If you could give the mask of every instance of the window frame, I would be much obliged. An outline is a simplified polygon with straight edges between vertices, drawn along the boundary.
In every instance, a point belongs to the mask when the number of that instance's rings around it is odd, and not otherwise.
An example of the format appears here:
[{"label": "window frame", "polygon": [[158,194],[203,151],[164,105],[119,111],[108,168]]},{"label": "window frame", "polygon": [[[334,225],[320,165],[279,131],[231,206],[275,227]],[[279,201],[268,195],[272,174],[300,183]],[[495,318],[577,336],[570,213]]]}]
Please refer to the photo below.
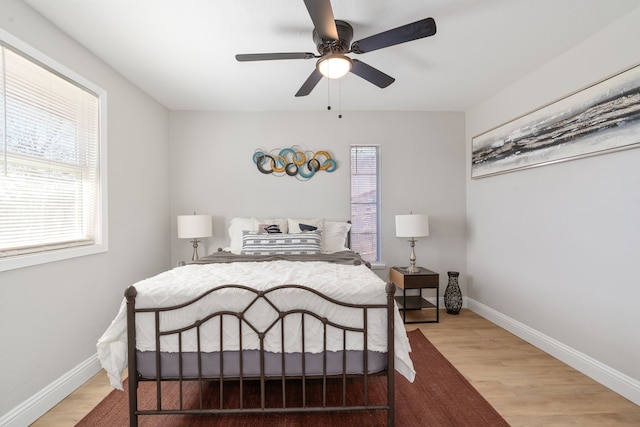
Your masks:
[{"label": "window frame", "polygon": [[99,134],[99,182],[97,195],[95,240],[93,244],[67,247],[45,251],[18,255],[0,258],[0,272],[100,253],[108,252],[108,205],[107,166],[107,92],[97,85],[4,30],[0,28],[0,42],[9,49],[19,52],[29,59],[77,85],[81,86],[94,93],[98,96],[99,110],[98,118]]},{"label": "window frame", "polygon": [[[351,233],[353,243],[353,234],[366,234],[364,233],[354,233],[354,229],[353,224],[357,223],[357,219],[352,217],[351,217],[353,201],[352,183],[351,178],[353,175],[353,171],[351,170],[353,150],[362,147],[368,147],[375,148],[376,152],[376,203],[375,201],[376,210],[375,233],[365,233],[368,234],[374,234],[376,243],[376,258],[368,261],[375,265],[382,264],[381,231],[381,157],[381,144],[350,144],[350,214],[352,226]],[[357,248],[351,248],[356,252],[358,252]]]}]

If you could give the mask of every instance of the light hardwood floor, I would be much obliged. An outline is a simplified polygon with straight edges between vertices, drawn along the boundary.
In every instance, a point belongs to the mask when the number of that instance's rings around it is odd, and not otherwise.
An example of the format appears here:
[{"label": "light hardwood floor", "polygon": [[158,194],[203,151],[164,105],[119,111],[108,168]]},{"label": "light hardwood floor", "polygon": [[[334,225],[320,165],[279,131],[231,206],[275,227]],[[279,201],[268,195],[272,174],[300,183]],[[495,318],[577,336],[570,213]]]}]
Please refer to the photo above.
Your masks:
[{"label": "light hardwood floor", "polygon": [[[640,407],[485,319],[464,308],[459,315],[448,315],[442,309],[439,323],[406,325],[408,330],[419,328],[428,338],[480,392],[513,427],[527,426],[640,426]],[[62,427],[73,426],[110,391],[106,375],[102,371],[38,420],[32,426]]]}]

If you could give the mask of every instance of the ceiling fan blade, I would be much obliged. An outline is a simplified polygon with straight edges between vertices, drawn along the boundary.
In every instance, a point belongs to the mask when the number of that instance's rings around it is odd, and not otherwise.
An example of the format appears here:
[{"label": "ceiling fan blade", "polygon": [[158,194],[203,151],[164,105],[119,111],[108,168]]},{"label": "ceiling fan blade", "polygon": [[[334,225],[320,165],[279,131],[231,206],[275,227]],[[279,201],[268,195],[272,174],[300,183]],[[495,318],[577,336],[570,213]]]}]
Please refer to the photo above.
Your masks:
[{"label": "ceiling fan blade", "polygon": [[316,69],[314,69],[310,76],[307,79],[302,86],[295,95],[297,97],[309,95],[311,92],[322,78],[324,76]]},{"label": "ceiling fan blade", "polygon": [[290,53],[269,53],[247,54],[239,54],[235,55],[236,60],[241,62],[250,61],[276,60],[297,59],[310,59],[315,57],[314,53],[304,52],[294,52]]},{"label": "ceiling fan blade", "polygon": [[351,47],[351,51],[358,54],[369,52],[383,48],[435,35],[436,31],[436,24],[434,18],[427,18],[422,20],[418,21],[399,27],[353,42]]},{"label": "ceiling fan blade", "polygon": [[332,9],[330,0],[305,0],[305,4],[306,6],[317,33],[324,40],[338,40],[339,37]]},{"label": "ceiling fan blade", "polygon": [[394,82],[396,80],[394,78],[359,60],[353,59],[351,72],[366,80],[375,85],[381,88],[385,88]]}]

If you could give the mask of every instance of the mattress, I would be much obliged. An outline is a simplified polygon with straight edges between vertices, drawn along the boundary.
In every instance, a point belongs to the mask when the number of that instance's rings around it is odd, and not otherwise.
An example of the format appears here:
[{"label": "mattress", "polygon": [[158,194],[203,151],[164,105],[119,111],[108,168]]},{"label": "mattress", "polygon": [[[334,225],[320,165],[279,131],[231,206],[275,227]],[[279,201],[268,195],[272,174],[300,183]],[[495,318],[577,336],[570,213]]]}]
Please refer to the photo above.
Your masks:
[{"label": "mattress", "polygon": [[[136,283],[136,308],[169,306],[185,303],[215,287],[227,284],[241,284],[257,290],[267,290],[283,284],[298,284],[310,287],[336,300],[356,304],[386,304],[385,283],[364,264],[357,265],[318,261],[293,261],[287,260],[255,261],[248,262],[235,262],[203,264],[192,264],[176,268]],[[196,334],[186,334],[179,345],[176,337],[164,337],[161,342],[161,352],[170,353],[195,351],[198,344],[201,352],[212,353],[221,351],[259,350],[262,344],[265,351],[273,353],[298,353],[302,351],[295,338],[302,334],[295,321],[284,325],[287,339],[284,345],[278,334],[269,334],[262,343],[252,331],[241,330],[231,322],[225,322],[224,345],[217,338],[220,325],[213,322],[209,328],[203,328],[201,335],[206,339],[197,340]],[[122,389],[121,375],[127,364],[126,305],[124,299],[118,314],[98,342],[98,356],[114,388]],[[213,310],[241,310],[251,298],[229,288],[220,294],[212,295],[178,313],[169,313],[162,318],[163,328],[178,328],[205,316]],[[282,311],[295,307],[303,307],[320,315],[331,317],[341,324],[362,327],[363,319],[347,310],[342,310],[318,298],[287,289],[272,298]],[[415,374],[409,354],[410,346],[398,311],[394,310],[395,369],[412,382]],[[386,315],[367,317],[367,351],[385,354],[387,345]],[[154,317],[139,313],[136,319],[136,347],[139,352],[156,352]],[[258,325],[267,325],[274,320],[268,303],[262,302],[255,305],[246,315]],[[335,352],[343,350],[342,333],[336,329],[327,332],[326,350]],[[306,342],[304,352],[318,354],[324,351],[323,339],[311,336]],[[346,347],[347,351],[364,351],[364,341],[362,334],[350,334]]]}]

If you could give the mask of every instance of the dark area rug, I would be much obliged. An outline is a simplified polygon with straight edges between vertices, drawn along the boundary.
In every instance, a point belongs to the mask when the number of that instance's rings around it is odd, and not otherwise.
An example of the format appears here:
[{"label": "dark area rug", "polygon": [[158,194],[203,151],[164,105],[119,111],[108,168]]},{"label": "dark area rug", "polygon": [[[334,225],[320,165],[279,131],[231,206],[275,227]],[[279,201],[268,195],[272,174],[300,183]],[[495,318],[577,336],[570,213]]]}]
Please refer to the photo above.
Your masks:
[{"label": "dark area rug", "polygon": [[[413,384],[399,374],[395,373],[395,425],[404,427],[423,426],[471,426],[475,427],[508,426],[508,424],[449,361],[435,348],[419,330],[407,332],[413,350],[411,355],[417,374]],[[213,415],[195,416],[179,415],[139,416],[139,426],[170,427],[189,427],[212,426],[230,427],[321,426],[347,426],[352,427],[375,426],[385,426],[387,422],[386,411],[366,411],[350,413],[324,413],[302,414],[289,413],[278,415],[267,414],[251,415]],[[128,426],[128,393],[114,390],[76,425],[82,427],[101,427]],[[383,403],[386,396],[386,378],[374,377],[369,381],[368,390],[369,399],[375,403]],[[156,392],[154,383],[142,383],[139,389],[139,409],[146,409],[155,404]],[[321,382],[305,384],[309,406],[320,405]],[[348,382],[346,395],[349,403],[362,397],[362,381],[353,380]],[[260,393],[256,383],[254,388],[250,383],[244,387],[245,401],[251,405]],[[275,381],[268,386],[273,388],[267,395],[277,405],[282,400],[281,385]],[[205,388],[205,399],[213,401],[219,400],[218,383],[212,383]],[[164,392],[168,398],[167,405],[172,405],[171,399],[177,400],[178,391],[174,384],[168,384]],[[240,399],[236,383],[225,387],[225,399]],[[293,381],[287,389],[287,399],[295,398],[302,383]],[[342,399],[342,384],[329,382],[328,389],[335,386],[335,393],[330,393],[330,398]],[[192,392],[196,401],[198,385],[194,383],[191,391],[187,390],[186,395]]]}]

